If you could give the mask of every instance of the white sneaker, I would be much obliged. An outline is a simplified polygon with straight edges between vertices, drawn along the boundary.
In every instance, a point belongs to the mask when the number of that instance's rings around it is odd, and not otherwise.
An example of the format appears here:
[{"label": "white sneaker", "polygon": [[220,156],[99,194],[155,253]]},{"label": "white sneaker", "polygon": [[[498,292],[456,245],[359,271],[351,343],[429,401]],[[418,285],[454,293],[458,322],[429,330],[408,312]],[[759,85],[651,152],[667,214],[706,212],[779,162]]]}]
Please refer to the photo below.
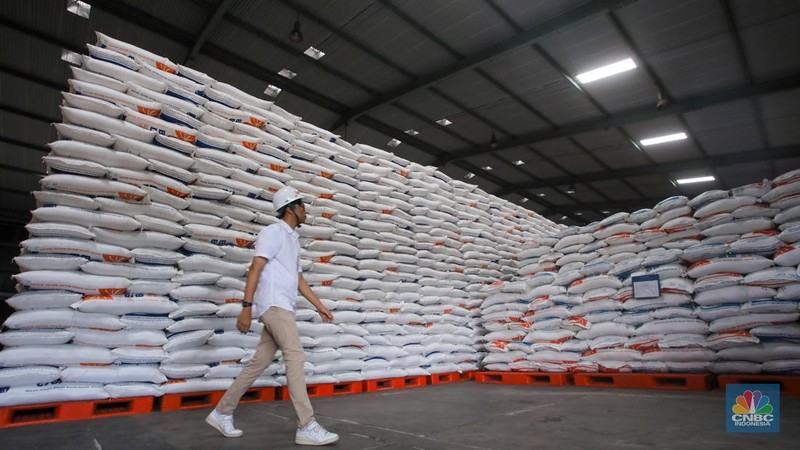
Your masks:
[{"label": "white sneaker", "polygon": [[301,445],[318,446],[327,445],[336,442],[339,438],[338,434],[332,433],[328,431],[315,420],[313,420],[304,427],[297,429],[295,443]]},{"label": "white sneaker", "polygon": [[224,437],[239,437],[243,434],[242,430],[236,429],[233,422],[233,416],[220,413],[215,409],[206,417],[206,422],[220,432]]}]

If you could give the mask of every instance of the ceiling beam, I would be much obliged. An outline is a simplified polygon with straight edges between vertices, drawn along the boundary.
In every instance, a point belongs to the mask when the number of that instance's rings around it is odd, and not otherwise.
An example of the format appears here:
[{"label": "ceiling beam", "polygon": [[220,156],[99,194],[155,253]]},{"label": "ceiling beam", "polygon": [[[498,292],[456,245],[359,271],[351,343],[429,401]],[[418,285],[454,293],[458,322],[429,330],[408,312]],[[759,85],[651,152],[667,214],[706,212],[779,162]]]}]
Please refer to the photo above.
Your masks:
[{"label": "ceiling beam", "polygon": [[385,105],[390,104],[419,90],[436,84],[462,72],[479,66],[523,46],[529,45],[553,34],[565,30],[597,15],[618,9],[634,2],[636,0],[595,0],[544,23],[529,29],[513,37],[474,54],[465,57],[453,64],[414,81],[396,90],[381,96],[376,99],[349,112],[339,122],[348,122],[373,110]]},{"label": "ceiling beam", "polygon": [[[748,151],[701,158],[614,170],[580,174],[575,176],[567,176],[545,179],[533,182],[515,184],[510,188],[514,190],[525,189],[534,189],[558,186],[573,183],[585,183],[654,174],[664,174],[697,169],[705,169],[709,167],[720,167],[752,162],[765,161],[784,158],[800,157],[800,145],[790,145],[792,146],[777,147],[761,151]],[[511,190],[493,193],[498,196],[513,192]]]},{"label": "ceiling beam", "polygon": [[211,34],[217,27],[217,26],[233,3],[233,0],[221,0],[218,4],[213,13],[200,32],[183,63],[185,65],[193,61],[198,55],[200,51],[207,41]]},{"label": "ceiling beam", "polygon": [[466,148],[454,151],[438,162],[439,167],[454,161],[495,152],[505,149],[534,144],[552,139],[559,138],[592,131],[604,130],[629,124],[671,116],[675,114],[691,112],[724,103],[752,97],[770,94],[792,89],[800,88],[800,74],[786,77],[772,80],[753,85],[724,90],[675,102],[662,109],[647,107],[628,111],[605,118],[595,119],[568,124],[556,129],[534,132],[507,140],[498,142],[495,149],[486,145],[475,148]]}]

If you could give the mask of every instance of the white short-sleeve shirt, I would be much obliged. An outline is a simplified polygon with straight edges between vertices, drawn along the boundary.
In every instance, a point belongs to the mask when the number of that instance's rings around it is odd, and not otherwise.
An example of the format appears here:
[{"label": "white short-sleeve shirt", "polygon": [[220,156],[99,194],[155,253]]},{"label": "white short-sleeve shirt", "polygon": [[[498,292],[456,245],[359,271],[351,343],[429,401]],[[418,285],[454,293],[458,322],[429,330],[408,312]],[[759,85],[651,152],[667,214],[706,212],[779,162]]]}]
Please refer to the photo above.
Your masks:
[{"label": "white short-sleeve shirt", "polygon": [[298,235],[285,221],[281,220],[279,222],[266,227],[258,235],[255,246],[255,256],[267,259],[267,263],[261,273],[254,298],[253,312],[255,317],[259,317],[271,307],[276,306],[294,312],[295,308],[295,302],[298,290],[299,273],[301,273],[299,239]]}]

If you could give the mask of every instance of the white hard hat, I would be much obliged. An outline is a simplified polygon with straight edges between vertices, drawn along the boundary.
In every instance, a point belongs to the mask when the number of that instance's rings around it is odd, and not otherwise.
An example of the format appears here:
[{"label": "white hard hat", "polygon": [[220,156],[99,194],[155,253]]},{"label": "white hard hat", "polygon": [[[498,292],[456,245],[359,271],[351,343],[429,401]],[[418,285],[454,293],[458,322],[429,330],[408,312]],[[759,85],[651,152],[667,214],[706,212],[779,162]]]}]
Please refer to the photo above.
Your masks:
[{"label": "white hard hat", "polygon": [[273,201],[273,209],[277,211],[289,204],[297,200],[301,200],[303,198],[297,191],[294,187],[289,186],[285,186],[279,190],[274,194]]}]

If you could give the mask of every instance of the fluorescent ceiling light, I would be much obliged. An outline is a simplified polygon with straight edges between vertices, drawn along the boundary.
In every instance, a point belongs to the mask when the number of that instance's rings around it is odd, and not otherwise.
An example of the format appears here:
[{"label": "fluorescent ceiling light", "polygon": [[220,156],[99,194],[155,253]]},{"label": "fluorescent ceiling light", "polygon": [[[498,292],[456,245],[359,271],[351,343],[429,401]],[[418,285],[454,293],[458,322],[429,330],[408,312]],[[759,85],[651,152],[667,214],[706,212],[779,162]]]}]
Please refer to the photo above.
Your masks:
[{"label": "fluorescent ceiling light", "polygon": [[264,93],[272,97],[277,97],[277,96],[282,90],[282,89],[278,87],[271,84],[270,83],[266,89],[265,89]]},{"label": "fluorescent ceiling light", "polygon": [[278,74],[285,77],[285,78],[292,79],[297,76],[297,74],[291,70],[287,69],[284,68],[278,72]]},{"label": "fluorescent ceiling light", "polygon": [[523,165],[526,163],[522,160],[516,160],[518,161],[514,161],[513,164],[517,166]]},{"label": "fluorescent ceiling light", "polygon": [[529,199],[526,197],[525,197],[521,199],[521,203],[524,203],[528,201]]},{"label": "fluorescent ceiling light", "polygon": [[576,78],[580,83],[585,84],[630,70],[631,70],[637,67],[634,61],[630,58],[629,58],[586,72],[582,73],[576,76]]},{"label": "fluorescent ceiling light", "polygon": [[452,124],[452,122],[446,118],[444,118],[437,120],[436,123],[442,126],[448,126]]},{"label": "fluorescent ceiling light", "polygon": [[540,197],[544,197],[547,195],[544,193],[543,193],[536,194]]},{"label": "fluorescent ceiling light", "polygon": [[311,46],[306,51],[305,49],[304,54],[316,60],[318,60],[325,56],[326,53],[322,51]]},{"label": "fluorescent ceiling light", "polygon": [[398,146],[403,142],[397,139],[392,139],[386,144],[390,147],[394,147],[393,148]]},{"label": "fluorescent ceiling light", "polygon": [[561,220],[566,220],[568,217],[565,215],[564,214],[561,218]]},{"label": "fluorescent ceiling light", "polygon": [[581,216],[582,214],[582,212],[577,212],[575,213],[577,216]]},{"label": "fluorescent ceiling light", "polygon": [[608,214],[611,212],[607,210],[603,210],[602,213],[607,215]]},{"label": "fluorescent ceiling light", "polygon": [[687,139],[687,133],[681,132],[673,134],[661,136],[651,138],[643,139],[640,142],[641,145],[646,146],[659,144],[674,141]]},{"label": "fluorescent ceiling light", "polygon": [[679,184],[686,184],[704,182],[714,181],[716,177],[712,176],[701,176],[703,177],[688,178],[675,180]]},{"label": "fluorescent ceiling light", "polygon": [[61,59],[66,62],[73,65],[80,66],[82,65],[82,56],[79,54],[66,49],[62,49]]},{"label": "fluorescent ceiling light", "polygon": [[90,18],[91,5],[85,2],[78,0],[68,0],[66,9],[70,12],[86,19]]},{"label": "fluorescent ceiling light", "polygon": [[413,129],[408,129],[403,132],[409,135],[414,136],[420,134],[417,130]]},{"label": "fluorescent ceiling light", "polygon": [[490,166],[488,165],[486,166],[481,167],[482,169],[486,171],[490,171],[494,169]]},{"label": "fluorescent ceiling light", "polygon": [[465,176],[464,178],[469,179],[473,178],[475,175],[474,173],[470,172],[468,172]]}]

